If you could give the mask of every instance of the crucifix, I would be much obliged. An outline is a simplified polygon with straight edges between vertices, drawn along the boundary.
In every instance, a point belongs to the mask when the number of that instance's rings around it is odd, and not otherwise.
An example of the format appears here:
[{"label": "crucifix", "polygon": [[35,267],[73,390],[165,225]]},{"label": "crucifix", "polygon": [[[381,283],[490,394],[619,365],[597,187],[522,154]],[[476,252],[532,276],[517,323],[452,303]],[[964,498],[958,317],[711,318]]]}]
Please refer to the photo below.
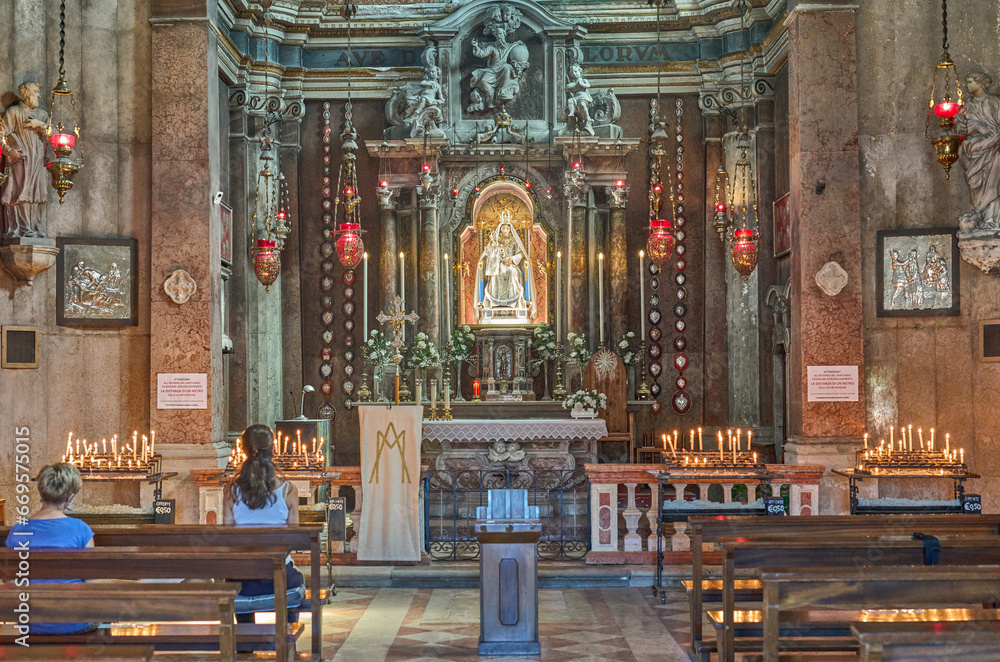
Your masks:
[{"label": "crucifix", "polygon": [[394,400],[397,406],[400,401],[400,375],[401,363],[403,358],[402,351],[405,346],[401,332],[406,322],[415,323],[419,316],[415,313],[406,314],[402,297],[397,295],[390,303],[387,312],[379,313],[376,319],[381,324],[389,323],[394,329],[394,335],[390,344],[395,349],[396,353],[393,360],[396,365],[395,388]]}]

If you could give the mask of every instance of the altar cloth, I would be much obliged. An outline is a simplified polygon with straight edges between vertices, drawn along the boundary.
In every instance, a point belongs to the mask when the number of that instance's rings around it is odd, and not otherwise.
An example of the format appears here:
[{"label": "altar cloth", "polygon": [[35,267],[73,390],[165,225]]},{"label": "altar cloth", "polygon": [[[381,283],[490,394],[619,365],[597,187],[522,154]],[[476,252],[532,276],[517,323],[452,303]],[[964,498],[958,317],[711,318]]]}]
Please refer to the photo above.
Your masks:
[{"label": "altar cloth", "polygon": [[423,440],[433,442],[502,441],[578,440],[596,440],[607,436],[608,432],[605,420],[599,419],[532,419],[510,420],[470,419],[446,421],[423,421]]}]

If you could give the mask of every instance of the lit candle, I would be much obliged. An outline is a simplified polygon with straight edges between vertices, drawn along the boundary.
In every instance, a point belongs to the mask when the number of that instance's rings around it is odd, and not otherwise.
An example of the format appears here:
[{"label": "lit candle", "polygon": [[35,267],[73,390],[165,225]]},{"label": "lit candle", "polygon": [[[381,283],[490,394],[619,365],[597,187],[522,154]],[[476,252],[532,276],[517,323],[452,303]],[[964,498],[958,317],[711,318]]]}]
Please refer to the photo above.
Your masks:
[{"label": "lit candle", "polygon": [[604,320],[603,297],[603,282],[604,256],[602,251],[598,256],[599,263],[598,267],[599,283],[599,329],[600,345],[604,346]]},{"label": "lit candle", "polygon": [[76,452],[76,454],[79,458],[80,454],[80,440],[78,437],[76,440],[76,448],[75,446]]},{"label": "lit candle", "polygon": [[117,457],[118,454],[117,449],[117,434],[115,434],[112,438],[112,455],[113,455]]},{"label": "lit candle", "polygon": [[367,288],[369,259],[368,252],[363,252],[363,281],[362,285],[363,289],[363,300],[364,304],[362,313],[363,319],[363,342],[367,342],[368,338],[368,286]]},{"label": "lit candle", "polygon": [[312,437],[312,447],[311,452],[316,455],[317,449],[317,441],[316,437]]},{"label": "lit candle", "polygon": [[946,433],[946,437],[945,454],[947,455],[950,450],[950,433]]},{"label": "lit candle", "polygon": [[698,447],[699,451],[703,451],[703,431],[701,427],[699,427],[698,430]]},{"label": "lit candle", "polygon": [[153,458],[152,457],[155,453],[155,431],[151,431],[150,457],[151,460]]},{"label": "lit candle", "polygon": [[474,380],[473,385],[473,395],[476,399],[480,397],[480,380]]},{"label": "lit candle", "polygon": [[752,429],[748,431],[748,451],[752,450],[752,433],[753,433]]},{"label": "lit candle", "polygon": [[964,448],[960,448],[960,464],[964,464]]},{"label": "lit candle", "polygon": [[742,450],[742,441],[741,443],[742,432],[741,428],[738,427],[736,437],[736,450],[738,451]]},{"label": "lit candle", "polygon": [[301,430],[297,429],[296,432],[296,443],[295,447],[296,451],[295,455],[296,454],[301,451],[302,444],[301,439]]},{"label": "lit candle", "polygon": [[662,439],[663,449],[666,450],[667,448],[667,436],[668,435],[664,434],[662,435]]},{"label": "lit candle", "polygon": [[908,426],[909,435],[908,446],[908,450],[912,452],[913,448],[912,428],[912,424],[911,424],[909,425]]},{"label": "lit candle", "polygon": [[640,292],[640,341],[644,341],[645,335],[644,329],[645,323],[645,307],[644,284],[644,251],[640,250],[639,253],[639,270]]},{"label": "lit candle", "polygon": [[132,441],[132,450],[133,460],[137,460],[138,433],[134,430]]},{"label": "lit candle", "polygon": [[930,435],[929,450],[933,451],[934,447],[935,429],[932,427],[930,430]]},{"label": "lit candle", "polygon": [[734,449],[733,448],[733,436],[732,431],[731,429],[727,429],[728,447],[729,445],[730,450]]},{"label": "lit candle", "polygon": [[894,443],[894,426],[890,426],[890,440],[889,445],[890,443],[890,449]]},{"label": "lit candle", "polygon": [[720,462],[724,461],[723,451],[724,453],[724,447],[722,434],[720,429],[718,432],[718,445],[720,457]]},{"label": "lit candle", "polygon": [[66,455],[71,455],[72,453],[72,431],[70,431],[68,435],[67,444]]},{"label": "lit candle", "polygon": [[868,434],[866,431],[864,434],[864,448],[867,449],[868,447]]},{"label": "lit candle", "polygon": [[436,389],[432,382],[430,389],[430,406],[432,414],[436,413],[436,398],[437,388]]},{"label": "lit candle", "polygon": [[288,452],[288,447],[289,437],[286,435],[284,439],[283,450],[283,454],[287,454]]},{"label": "lit candle", "polygon": [[918,435],[920,446],[920,447],[923,451],[924,448],[924,442],[922,434],[922,428],[918,428]]},{"label": "lit candle", "polygon": [[141,457],[144,464],[147,460],[147,454],[148,438],[146,435],[142,435],[142,452]]},{"label": "lit candle", "polygon": [[690,431],[690,437],[689,441],[690,447],[693,451],[695,447],[694,444],[694,436],[695,432],[693,428]]},{"label": "lit candle", "polygon": [[753,454],[753,463],[756,464],[757,462],[757,454],[755,451]]},{"label": "lit candle", "polygon": [[415,393],[415,404],[419,406],[422,405],[422,383],[418,380],[416,384]]},{"label": "lit candle", "polygon": [[450,410],[450,383],[446,383],[445,386],[444,396],[445,400],[445,410]]},{"label": "lit candle", "polygon": [[556,257],[555,282],[556,293],[555,308],[556,343],[561,341],[561,280],[561,251],[557,251]]}]

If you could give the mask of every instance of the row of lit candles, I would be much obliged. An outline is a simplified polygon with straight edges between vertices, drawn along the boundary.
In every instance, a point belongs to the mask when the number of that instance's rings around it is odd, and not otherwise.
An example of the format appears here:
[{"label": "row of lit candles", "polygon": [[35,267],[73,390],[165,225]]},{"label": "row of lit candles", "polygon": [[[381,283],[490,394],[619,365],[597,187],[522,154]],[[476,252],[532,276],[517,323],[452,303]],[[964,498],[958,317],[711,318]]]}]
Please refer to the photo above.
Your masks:
[{"label": "row of lit candles", "polygon": [[715,468],[722,466],[727,467],[735,465],[757,465],[758,457],[756,452],[738,451],[732,451],[731,463],[726,463],[724,455],[720,453],[717,461],[714,452],[706,453],[697,453],[686,454],[682,457],[675,454],[672,456],[681,462],[679,466],[698,468],[698,467]]},{"label": "row of lit candles", "polygon": [[[273,453],[276,460],[285,463],[291,463],[297,468],[300,457],[304,468],[313,463],[323,466],[325,465],[325,456],[322,451],[325,441],[325,437],[312,437],[311,446],[301,438],[301,430],[296,430],[296,437],[293,441],[287,434],[282,440],[280,435],[276,436],[273,442]],[[241,450],[241,441],[239,438],[229,458],[230,465],[238,466],[248,458]]]},{"label": "row of lit candles", "polygon": [[[735,432],[731,429],[727,429],[728,445],[723,437],[720,429],[717,434],[718,440],[718,450],[720,462],[725,462],[724,454],[727,449],[732,455],[733,463],[736,462],[737,453],[742,450],[742,428],[737,428]],[[669,449],[673,458],[678,458],[677,451],[683,449],[683,439],[679,437],[678,430],[674,430],[672,436],[668,434],[662,434],[663,450],[665,451]],[[695,446],[695,429],[692,428],[689,432],[688,450],[702,452],[704,451],[703,440],[703,430],[700,426],[697,430],[697,450]],[[752,435],[752,430],[747,429],[746,451],[751,451]]]},{"label": "row of lit candles", "polygon": [[[897,451],[914,451],[913,432],[913,424],[905,426],[900,426],[899,430],[901,437]],[[928,445],[925,446],[922,430],[919,426],[917,430],[920,449],[924,449],[933,451],[935,444],[935,429],[930,427],[930,436]],[[890,438],[888,447],[892,451],[896,446],[895,434],[896,430],[895,426],[890,426]],[[946,454],[950,452],[950,434],[946,432],[945,439],[945,449]],[[869,449],[869,435],[866,431],[864,434],[864,448]],[[885,444],[884,439],[880,439],[880,447]]]},{"label": "row of lit candles", "polygon": [[155,431],[151,431],[149,435],[139,435],[138,431],[133,432],[131,442],[124,442],[119,446],[117,433],[110,438],[110,453],[108,438],[102,438],[100,443],[73,437],[73,431],[68,433],[66,450],[61,461],[76,465],[81,468],[85,467],[111,470],[140,468],[152,461],[155,451]]}]

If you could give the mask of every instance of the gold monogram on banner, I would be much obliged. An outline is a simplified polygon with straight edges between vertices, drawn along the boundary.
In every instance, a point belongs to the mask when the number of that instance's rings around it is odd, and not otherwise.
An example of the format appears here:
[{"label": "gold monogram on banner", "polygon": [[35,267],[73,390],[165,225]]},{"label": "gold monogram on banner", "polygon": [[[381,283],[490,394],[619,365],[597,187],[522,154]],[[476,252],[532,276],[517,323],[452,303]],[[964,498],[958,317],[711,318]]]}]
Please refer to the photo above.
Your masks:
[{"label": "gold monogram on banner", "polygon": [[384,449],[389,448],[396,448],[399,453],[402,473],[401,482],[411,483],[406,463],[405,455],[406,445],[406,431],[396,432],[394,424],[390,423],[384,432],[377,432],[377,441],[376,456],[374,464],[369,480],[369,484],[373,482],[378,483],[381,456]]}]

